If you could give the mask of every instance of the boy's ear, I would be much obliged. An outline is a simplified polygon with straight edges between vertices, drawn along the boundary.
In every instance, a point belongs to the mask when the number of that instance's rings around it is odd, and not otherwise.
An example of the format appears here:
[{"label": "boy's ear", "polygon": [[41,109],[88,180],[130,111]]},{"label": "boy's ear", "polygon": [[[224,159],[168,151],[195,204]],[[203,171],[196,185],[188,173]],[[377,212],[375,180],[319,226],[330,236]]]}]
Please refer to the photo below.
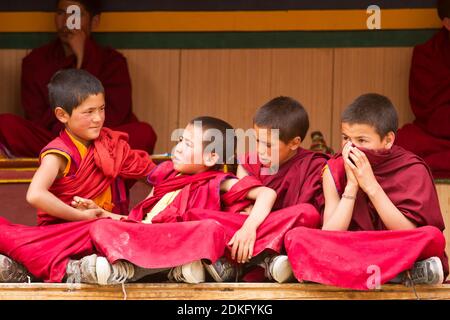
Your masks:
[{"label": "boy's ear", "polygon": [[216,153],[212,152],[206,155],[205,154],[204,160],[204,164],[209,167],[212,167],[216,165],[219,160],[219,155]]},{"label": "boy's ear", "polygon": [[56,107],[54,111],[55,115],[58,120],[64,124],[66,124],[68,121],[70,117],[70,116],[64,109],[60,107]]},{"label": "boy's ear", "polygon": [[395,133],[391,131],[384,137],[386,144],[386,149],[391,149],[394,143],[395,139]]},{"label": "boy's ear", "polygon": [[297,150],[301,145],[302,139],[298,136],[294,138],[289,142],[289,144],[288,145],[290,149],[294,151],[295,150]]}]

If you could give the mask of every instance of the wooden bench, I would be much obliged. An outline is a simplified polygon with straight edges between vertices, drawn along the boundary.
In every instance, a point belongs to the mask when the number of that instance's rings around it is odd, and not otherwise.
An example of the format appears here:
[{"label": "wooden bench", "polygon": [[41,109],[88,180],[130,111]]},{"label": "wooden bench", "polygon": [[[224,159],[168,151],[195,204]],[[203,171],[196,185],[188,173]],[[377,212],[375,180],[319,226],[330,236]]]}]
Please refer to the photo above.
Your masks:
[{"label": "wooden bench", "polygon": [[299,299],[304,300],[341,300],[356,299],[360,300],[409,299],[450,299],[450,284],[434,286],[416,286],[415,289],[401,285],[384,285],[380,290],[360,291],[350,290],[310,283],[306,284],[296,283],[287,284],[267,283],[211,283],[193,284],[153,283],[125,284],[123,288],[119,285],[111,286],[104,286],[81,284],[63,284],[31,283],[29,284],[0,284],[0,300],[121,300],[125,299],[132,300],[137,299],[141,300],[150,299],[161,300],[165,299],[176,300],[246,300],[250,299],[291,300]]}]

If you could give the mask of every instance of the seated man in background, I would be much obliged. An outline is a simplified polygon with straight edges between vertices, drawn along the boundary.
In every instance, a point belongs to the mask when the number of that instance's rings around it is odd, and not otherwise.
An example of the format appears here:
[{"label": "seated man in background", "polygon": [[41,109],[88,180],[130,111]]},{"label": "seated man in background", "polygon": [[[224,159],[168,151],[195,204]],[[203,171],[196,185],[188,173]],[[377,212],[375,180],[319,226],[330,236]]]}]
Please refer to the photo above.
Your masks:
[{"label": "seated man in background", "polygon": [[406,124],[398,133],[396,143],[406,149],[415,153],[424,159],[431,168],[434,178],[450,178],[450,0],[438,0],[438,13],[443,23],[442,29],[427,42],[414,48],[410,76],[410,101],[412,110],[417,119],[411,124]]},{"label": "seated man in background", "polygon": [[[0,115],[0,145],[3,144],[13,156],[22,157],[37,157],[41,149],[57,136],[63,127],[56,118],[49,104],[47,85],[52,77],[58,70],[72,68],[84,69],[99,79],[105,88],[107,114],[104,126],[120,131],[128,133],[130,146],[134,149],[140,149],[152,154],[156,140],[156,135],[153,129],[149,124],[138,121],[132,110],[131,81],[125,57],[114,49],[99,46],[91,36],[91,31],[98,26],[100,19],[101,5],[100,0],[78,0],[74,1],[58,0],[55,21],[58,37],[52,42],[34,50],[22,60],[22,85],[21,89],[22,105],[26,120],[18,116],[10,114]],[[66,9],[73,4],[81,7],[80,30],[71,30],[65,25],[70,15]]]}]

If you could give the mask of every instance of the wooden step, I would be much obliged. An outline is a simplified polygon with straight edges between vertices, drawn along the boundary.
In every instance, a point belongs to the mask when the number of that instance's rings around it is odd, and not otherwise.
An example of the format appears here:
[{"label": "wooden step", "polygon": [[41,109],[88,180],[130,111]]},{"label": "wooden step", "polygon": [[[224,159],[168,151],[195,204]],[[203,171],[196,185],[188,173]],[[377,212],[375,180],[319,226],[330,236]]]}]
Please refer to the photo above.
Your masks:
[{"label": "wooden step", "polygon": [[104,286],[80,284],[51,284],[47,283],[13,284],[2,283],[0,287],[0,300],[121,300],[125,299],[132,300],[145,300],[149,299],[162,300],[263,300],[346,300],[353,299],[364,300],[417,299],[450,300],[450,284],[431,286],[417,285],[415,293],[413,288],[400,285],[384,285],[380,290],[360,291],[351,290],[309,283],[305,284],[295,283],[287,284],[265,283],[204,283],[200,284],[148,283],[137,283],[113,286]]}]

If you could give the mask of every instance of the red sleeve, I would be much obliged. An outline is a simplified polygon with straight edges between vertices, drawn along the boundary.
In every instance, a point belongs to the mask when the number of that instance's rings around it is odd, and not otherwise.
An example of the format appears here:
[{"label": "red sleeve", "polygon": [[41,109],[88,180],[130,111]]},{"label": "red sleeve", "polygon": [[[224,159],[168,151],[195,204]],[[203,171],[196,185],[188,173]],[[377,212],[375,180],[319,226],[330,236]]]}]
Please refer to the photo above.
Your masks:
[{"label": "red sleeve", "polygon": [[21,93],[22,105],[26,118],[36,124],[49,130],[58,122],[48,104],[47,97],[44,93],[45,88],[41,88],[43,84],[39,83],[36,73],[38,72],[37,68],[46,68],[35,62],[33,56],[29,55],[23,59],[22,63],[21,86]]},{"label": "red sleeve", "polygon": [[[432,177],[425,164],[415,164],[402,173],[396,176],[396,182],[394,186],[395,191],[385,190],[393,203],[405,216],[419,227],[429,225],[434,226],[443,231],[445,227],[437,194]],[[411,183],[411,177],[414,177],[414,183]]]},{"label": "red sleeve", "polygon": [[105,88],[106,110],[105,127],[113,128],[123,124],[129,122],[132,117],[132,108],[131,81],[126,60],[124,56],[115,50],[102,48],[96,45],[92,40],[88,39],[85,46],[85,56],[83,62],[82,68],[99,78]]}]

